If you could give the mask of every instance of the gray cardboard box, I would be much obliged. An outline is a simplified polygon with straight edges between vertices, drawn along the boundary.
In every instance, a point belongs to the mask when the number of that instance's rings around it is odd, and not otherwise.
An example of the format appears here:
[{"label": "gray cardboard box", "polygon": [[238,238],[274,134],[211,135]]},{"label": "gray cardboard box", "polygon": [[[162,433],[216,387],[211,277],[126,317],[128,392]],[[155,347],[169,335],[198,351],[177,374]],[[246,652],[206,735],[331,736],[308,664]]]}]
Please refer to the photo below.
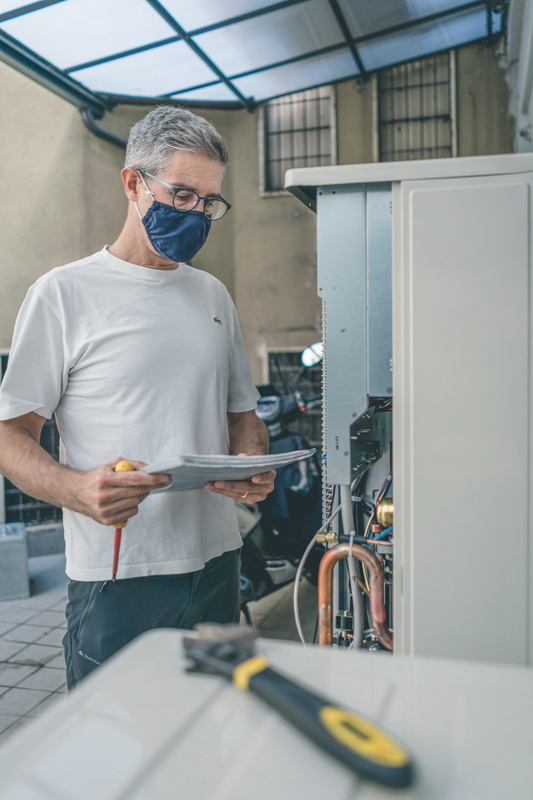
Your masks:
[{"label": "gray cardboard box", "polygon": [[28,553],[26,530],[24,523],[0,524],[0,600],[18,599],[29,596]]}]

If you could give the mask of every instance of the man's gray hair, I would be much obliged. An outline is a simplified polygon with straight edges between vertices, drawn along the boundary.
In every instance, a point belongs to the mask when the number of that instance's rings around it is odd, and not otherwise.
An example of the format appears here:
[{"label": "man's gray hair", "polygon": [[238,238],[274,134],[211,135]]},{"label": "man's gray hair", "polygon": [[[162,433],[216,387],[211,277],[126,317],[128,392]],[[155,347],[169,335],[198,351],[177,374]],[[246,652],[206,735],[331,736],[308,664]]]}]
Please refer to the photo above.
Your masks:
[{"label": "man's gray hair", "polygon": [[228,164],[229,156],[224,140],[211,123],[187,110],[177,106],[162,105],[151,111],[131,128],[126,151],[125,166],[138,168],[155,175],[167,169],[173,153],[177,151],[191,151],[219,161],[224,167]]}]

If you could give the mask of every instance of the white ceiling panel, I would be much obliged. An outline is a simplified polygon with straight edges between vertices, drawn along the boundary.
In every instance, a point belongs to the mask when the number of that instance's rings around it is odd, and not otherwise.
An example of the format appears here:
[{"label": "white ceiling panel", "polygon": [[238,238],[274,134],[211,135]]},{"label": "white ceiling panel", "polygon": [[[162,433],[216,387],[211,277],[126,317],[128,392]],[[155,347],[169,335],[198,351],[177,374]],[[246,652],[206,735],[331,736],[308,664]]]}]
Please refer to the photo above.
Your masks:
[{"label": "white ceiling panel", "polygon": [[191,31],[224,21],[271,5],[277,0],[161,0],[163,6],[185,30]]},{"label": "white ceiling panel", "polygon": [[465,4],[465,0],[371,0],[371,2],[361,2],[361,0],[339,0],[339,4],[348,24],[351,34],[355,38],[419,19],[426,16],[445,11]]},{"label": "white ceiling panel", "polygon": [[0,0],[0,14],[2,14],[21,9],[22,8],[30,4],[30,0],[25,1],[23,0]]},{"label": "white ceiling panel", "polygon": [[358,74],[357,67],[350,51],[346,49],[324,55],[303,60],[279,67],[257,73],[234,80],[234,84],[245,97],[252,97],[257,101],[280,95],[296,92],[311,87],[341,80]]},{"label": "white ceiling panel", "polygon": [[366,70],[371,71],[405,61],[413,60],[438,51],[450,49],[470,41],[475,40],[487,35],[487,17],[485,7],[463,12],[430,22],[370,41],[362,43],[357,47]]},{"label": "white ceiling panel", "polygon": [[306,2],[279,10],[194,37],[196,43],[226,75],[234,75],[263,67],[324,48],[344,41],[344,37],[328,3],[323,0],[310,0]]},{"label": "white ceiling panel", "polygon": [[175,36],[175,32],[145,0],[67,0],[1,23],[1,28],[28,47],[61,69],[84,63]]},{"label": "white ceiling panel", "polygon": [[170,44],[74,72],[73,77],[94,91],[115,94],[148,97],[155,97],[176,92],[213,81],[217,77],[205,63],[182,41]]},{"label": "white ceiling panel", "polygon": [[225,102],[229,101],[238,102],[238,98],[225,83],[218,83],[210,86],[174,95],[172,99],[185,101],[190,100],[208,102]]}]

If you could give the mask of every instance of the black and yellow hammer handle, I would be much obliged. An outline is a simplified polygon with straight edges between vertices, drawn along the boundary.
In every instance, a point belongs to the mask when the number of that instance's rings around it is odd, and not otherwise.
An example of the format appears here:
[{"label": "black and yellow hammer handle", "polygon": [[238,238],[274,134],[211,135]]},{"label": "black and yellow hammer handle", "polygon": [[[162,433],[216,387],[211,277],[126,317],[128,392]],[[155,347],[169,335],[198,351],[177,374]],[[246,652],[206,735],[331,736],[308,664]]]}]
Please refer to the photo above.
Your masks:
[{"label": "black and yellow hammer handle", "polygon": [[267,659],[258,655],[240,663],[233,671],[233,682],[242,689],[249,690],[260,697],[309,738],[360,776],[390,787],[403,788],[411,784],[413,777],[413,766],[410,756],[403,746],[389,734],[368,719],[335,705],[281,675],[270,667]]}]

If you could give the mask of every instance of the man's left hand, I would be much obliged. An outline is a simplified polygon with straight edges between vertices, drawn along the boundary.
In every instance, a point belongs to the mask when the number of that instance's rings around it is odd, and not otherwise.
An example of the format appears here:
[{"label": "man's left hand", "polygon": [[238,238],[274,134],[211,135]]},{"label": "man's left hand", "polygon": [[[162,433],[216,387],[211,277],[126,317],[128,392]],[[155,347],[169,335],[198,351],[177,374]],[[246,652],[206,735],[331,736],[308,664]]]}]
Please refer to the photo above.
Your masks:
[{"label": "man's left hand", "polygon": [[[265,500],[268,494],[274,490],[274,480],[276,476],[276,471],[268,471],[270,472],[254,475],[250,480],[244,481],[222,481],[210,482],[205,485],[206,489],[214,493],[221,494],[239,502],[247,504],[253,504]],[[248,455],[242,452],[239,456],[245,457]]]}]

